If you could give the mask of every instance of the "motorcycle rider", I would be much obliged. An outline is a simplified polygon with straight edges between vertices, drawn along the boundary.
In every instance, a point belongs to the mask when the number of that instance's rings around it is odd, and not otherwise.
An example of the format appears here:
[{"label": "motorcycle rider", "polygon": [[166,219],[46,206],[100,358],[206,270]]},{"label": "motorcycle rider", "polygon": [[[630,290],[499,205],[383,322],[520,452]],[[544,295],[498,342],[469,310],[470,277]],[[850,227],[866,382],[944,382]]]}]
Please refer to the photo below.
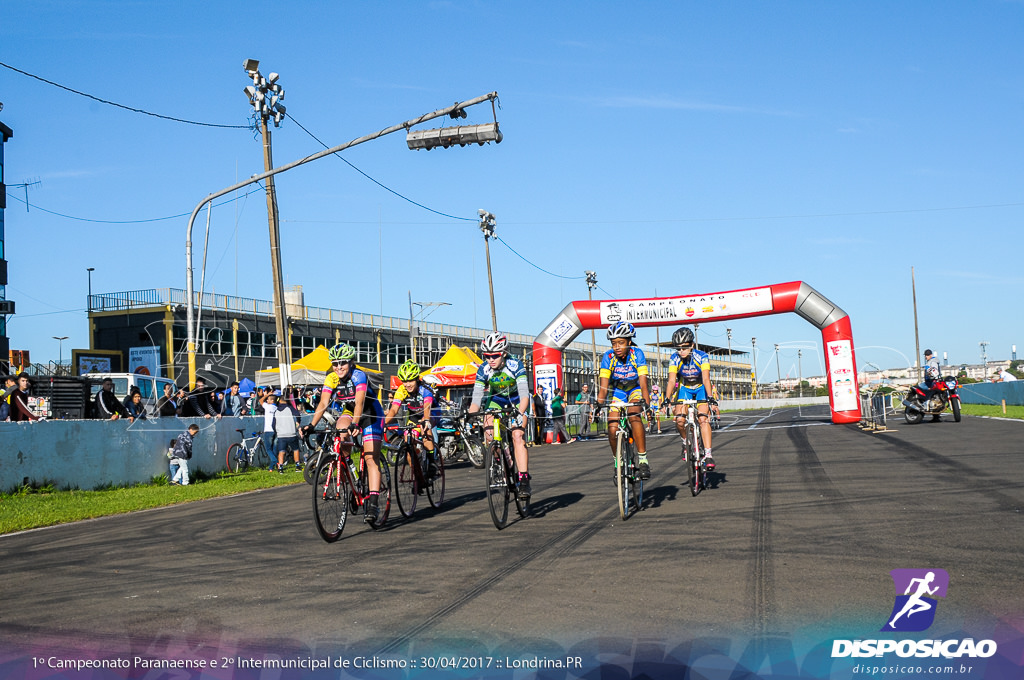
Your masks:
[{"label": "motorcycle rider", "polygon": [[[925,379],[924,383],[925,393],[924,402],[923,406],[927,407],[927,403],[938,390],[935,386],[936,382],[940,380],[941,372],[940,362],[930,349],[926,349],[924,353],[924,359]],[[936,413],[931,420],[935,421],[940,420],[940,416]]]}]

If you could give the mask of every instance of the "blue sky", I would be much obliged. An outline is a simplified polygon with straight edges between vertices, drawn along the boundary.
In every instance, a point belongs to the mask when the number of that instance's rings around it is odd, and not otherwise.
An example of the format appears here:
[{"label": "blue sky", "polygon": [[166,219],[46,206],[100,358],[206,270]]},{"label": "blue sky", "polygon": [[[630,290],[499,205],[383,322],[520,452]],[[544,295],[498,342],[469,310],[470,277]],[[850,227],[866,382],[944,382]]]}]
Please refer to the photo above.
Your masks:
[{"label": "blue sky", "polygon": [[[302,284],[307,304],[406,317],[409,300],[450,302],[429,320],[485,327],[490,324],[483,242],[474,218],[479,207],[498,216],[498,235],[525,258],[564,279],[542,273],[498,243],[491,244],[498,318],[502,330],[538,334],[568,301],[587,297],[582,270],[596,270],[602,291],[621,298],[707,293],[795,280],[804,280],[851,314],[859,368],[905,366],[915,355],[910,270],[916,275],[921,344],[958,363],[980,361],[979,341],[987,341],[989,358],[1009,358],[1012,343],[1024,354],[1024,322],[1020,313],[1024,75],[1024,2],[781,3],[609,2],[172,3],[167,2],[5,2],[0,30],[0,61],[101,98],[164,115],[226,125],[246,125],[244,58],[258,58],[264,73],[279,71],[290,116],[332,146],[450,104],[497,90],[502,144],[412,153],[399,133],[346,151],[346,160],[401,195],[462,220],[440,217],[381,189],[336,158],[326,158],[277,178],[286,285]],[[7,297],[18,303],[8,327],[12,347],[31,350],[34,361],[57,357],[57,336],[68,335],[63,352],[87,346],[86,267],[93,267],[93,292],[184,286],[185,218],[114,225],[62,218],[41,209],[93,220],[132,221],[187,213],[205,196],[262,170],[261,145],[251,131],[186,125],[113,108],[0,67],[0,119],[15,131],[5,150],[7,185],[38,179],[26,213],[21,189],[10,188],[6,217]],[[213,210],[206,290],[270,300],[271,288],[265,198],[257,193]],[[804,376],[821,374],[820,333],[801,318],[788,315],[701,326],[702,339],[724,346],[726,324],[740,350],[756,335],[762,377],[776,376],[773,344],[780,343],[782,374],[796,376],[798,347]],[[274,159],[279,166],[323,148],[292,121],[274,131]],[[470,108],[467,123],[490,122],[490,106]]]}]

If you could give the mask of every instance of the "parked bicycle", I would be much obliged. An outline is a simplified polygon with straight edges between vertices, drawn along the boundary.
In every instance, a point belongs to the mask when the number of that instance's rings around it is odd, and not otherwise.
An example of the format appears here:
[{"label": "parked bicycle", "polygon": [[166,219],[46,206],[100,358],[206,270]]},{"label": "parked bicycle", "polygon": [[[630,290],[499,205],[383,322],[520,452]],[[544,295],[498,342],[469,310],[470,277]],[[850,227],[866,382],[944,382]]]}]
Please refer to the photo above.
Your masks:
[{"label": "parked bicycle", "polygon": [[483,443],[483,434],[479,423],[472,423],[466,420],[465,416],[459,408],[449,402],[442,401],[436,415],[435,431],[438,451],[447,464],[454,463],[462,454],[478,469],[483,468],[484,464]]},{"label": "parked bicycle", "polygon": [[307,430],[302,438],[305,446],[304,473],[304,480],[311,485],[316,481],[316,475],[320,465],[326,457],[324,453],[329,452],[330,444],[333,440],[333,426],[337,418],[328,411],[324,413],[321,421],[324,425],[314,430]]},{"label": "parked bicycle", "polygon": [[250,437],[245,438],[245,429],[236,429],[242,439],[241,443],[237,442],[228,447],[226,454],[226,465],[228,470],[236,473],[245,471],[248,467],[254,467],[267,469],[271,466],[270,456],[266,449],[260,432],[253,432]]},{"label": "parked bicycle", "polygon": [[708,476],[709,472],[706,466],[706,459],[704,447],[697,421],[697,404],[703,402],[696,400],[680,400],[672,403],[688,405],[684,429],[682,452],[682,457],[687,474],[687,484],[692,495],[696,496],[704,489],[708,488]]},{"label": "parked bicycle", "polygon": [[394,491],[399,510],[406,518],[412,517],[420,494],[425,492],[429,503],[435,510],[440,508],[444,500],[445,480],[444,458],[435,451],[435,464],[432,472],[427,460],[428,453],[421,443],[417,425],[408,425],[394,428],[401,435],[396,439],[397,444],[387,445],[394,453]]},{"label": "parked bicycle", "polygon": [[[640,477],[639,470],[639,455],[636,450],[626,408],[618,408],[619,420],[616,438],[614,465],[615,470],[614,477],[620,516],[623,520],[642,509],[643,497],[643,481]],[[595,407],[595,419],[602,409],[608,408],[607,403]]]},{"label": "parked bicycle", "polygon": [[488,415],[492,416],[492,434],[485,461],[485,486],[489,509],[494,526],[500,530],[506,526],[508,517],[508,507],[511,500],[515,499],[516,508],[519,515],[524,518],[529,515],[529,500],[522,500],[518,497],[517,486],[519,471],[512,448],[510,439],[506,439],[505,434],[518,426],[519,409],[510,406],[500,409],[490,409],[467,415],[468,419]]},{"label": "parked bicycle", "polygon": [[[318,532],[325,541],[334,542],[339,539],[347,521],[349,510],[356,514],[362,507],[364,512],[369,493],[366,457],[361,452],[361,434],[356,434],[355,438],[345,438],[341,431],[334,431],[328,452],[318,468],[313,489],[313,513]],[[384,526],[390,511],[391,495],[391,477],[390,470],[383,457],[379,456],[376,461],[380,474],[380,483],[377,518],[369,524],[375,530]],[[353,449],[357,452],[358,460],[353,460]]]}]

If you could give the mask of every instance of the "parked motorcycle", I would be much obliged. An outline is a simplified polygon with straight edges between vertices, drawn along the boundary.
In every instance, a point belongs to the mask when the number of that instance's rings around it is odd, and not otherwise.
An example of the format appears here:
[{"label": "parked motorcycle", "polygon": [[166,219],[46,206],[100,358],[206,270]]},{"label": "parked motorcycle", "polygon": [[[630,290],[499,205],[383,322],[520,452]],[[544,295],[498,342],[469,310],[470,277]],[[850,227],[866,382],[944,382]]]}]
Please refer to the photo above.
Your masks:
[{"label": "parked motorcycle", "polygon": [[929,389],[923,384],[912,387],[908,392],[906,397],[902,402],[905,407],[905,419],[908,424],[916,424],[921,422],[926,414],[938,419],[948,406],[952,411],[955,422],[961,422],[961,409],[960,398],[957,392],[960,385],[957,379],[951,375],[936,380],[933,385],[931,398],[926,398]]},{"label": "parked motorcycle", "polygon": [[478,420],[468,423],[464,418],[460,411],[441,410],[434,429],[437,439],[437,447],[446,464],[453,462],[463,455],[478,469],[482,468],[484,460],[483,451],[483,434],[482,427]]}]

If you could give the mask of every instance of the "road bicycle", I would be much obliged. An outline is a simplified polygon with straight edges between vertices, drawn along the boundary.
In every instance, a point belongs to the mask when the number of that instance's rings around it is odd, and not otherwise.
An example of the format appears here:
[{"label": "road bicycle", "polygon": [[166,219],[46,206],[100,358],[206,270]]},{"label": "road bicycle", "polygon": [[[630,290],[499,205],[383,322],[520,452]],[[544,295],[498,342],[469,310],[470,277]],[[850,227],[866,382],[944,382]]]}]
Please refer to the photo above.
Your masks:
[{"label": "road bicycle", "polygon": [[498,409],[490,409],[467,415],[468,418],[492,415],[492,436],[485,455],[485,486],[490,514],[495,527],[501,531],[507,524],[509,503],[514,498],[518,514],[525,519],[529,513],[529,500],[521,500],[517,494],[519,474],[518,466],[513,454],[511,438],[506,438],[505,434],[518,426],[519,409],[514,407],[507,407]]},{"label": "road bicycle", "polygon": [[[355,438],[345,438],[342,431],[335,431],[327,452],[317,471],[313,488],[313,515],[318,532],[325,542],[334,542],[339,539],[347,521],[349,511],[356,513],[362,508],[365,516],[366,502],[369,496],[366,456],[361,454],[362,433],[357,433]],[[390,470],[383,457],[378,455],[376,459],[380,474],[380,486],[378,498],[378,514],[376,520],[368,522],[374,530],[383,528],[389,514],[391,501],[391,477]],[[353,460],[353,449],[358,452],[357,460]]]},{"label": "road bicycle", "polygon": [[242,440],[229,446],[226,453],[226,466],[229,471],[237,473],[243,472],[250,467],[254,467],[268,469],[271,464],[269,455],[259,432],[253,432],[250,437],[246,438],[244,429],[236,429]]},{"label": "road bicycle", "polygon": [[[639,454],[637,453],[626,408],[615,407],[619,412],[618,428],[616,433],[615,456],[614,460],[615,472],[614,476],[620,517],[624,520],[642,508],[644,483],[639,474]],[[607,403],[596,407],[595,418],[600,409],[609,408]]]},{"label": "road bicycle", "polygon": [[707,400],[687,400],[674,401],[673,404],[683,404],[688,406],[684,429],[682,451],[682,458],[687,474],[687,484],[692,495],[696,496],[704,489],[708,488],[708,470],[706,466],[706,458],[704,446],[697,421],[697,403],[707,403]]},{"label": "road bicycle", "polygon": [[313,485],[316,480],[316,475],[320,465],[323,461],[333,439],[333,429],[336,418],[329,410],[323,414],[321,422],[325,423],[325,427],[318,429],[307,429],[301,439],[305,446],[304,479],[308,484]]},{"label": "road bicycle", "polygon": [[400,434],[388,447],[393,453],[393,468],[394,492],[399,510],[404,517],[411,518],[415,510],[417,499],[425,491],[429,505],[435,509],[440,509],[444,499],[445,483],[444,458],[435,451],[434,455],[435,461],[433,474],[428,475],[429,467],[427,460],[428,453],[423,445],[418,432],[419,425],[415,424],[393,428]]}]

